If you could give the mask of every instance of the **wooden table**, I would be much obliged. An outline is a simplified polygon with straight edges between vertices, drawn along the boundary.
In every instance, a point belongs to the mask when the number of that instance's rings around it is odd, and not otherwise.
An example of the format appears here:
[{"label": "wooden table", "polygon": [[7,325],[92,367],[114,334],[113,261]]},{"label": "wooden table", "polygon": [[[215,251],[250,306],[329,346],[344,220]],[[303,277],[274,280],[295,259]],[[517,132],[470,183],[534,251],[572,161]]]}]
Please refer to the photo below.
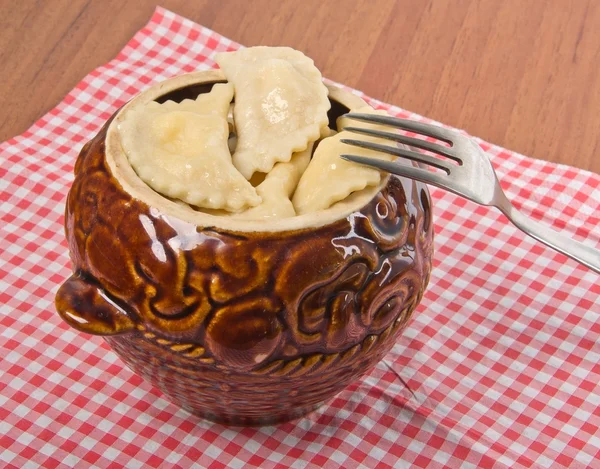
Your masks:
[{"label": "wooden table", "polygon": [[[372,96],[460,128],[489,141],[530,156],[600,172],[600,0],[255,0],[161,0],[161,5],[246,45],[290,45],[312,57],[325,76],[362,90]],[[155,1],[91,0],[0,0],[0,84],[0,142],[21,132],[52,107],[91,70],[113,58],[138,29],[150,19]]]}]

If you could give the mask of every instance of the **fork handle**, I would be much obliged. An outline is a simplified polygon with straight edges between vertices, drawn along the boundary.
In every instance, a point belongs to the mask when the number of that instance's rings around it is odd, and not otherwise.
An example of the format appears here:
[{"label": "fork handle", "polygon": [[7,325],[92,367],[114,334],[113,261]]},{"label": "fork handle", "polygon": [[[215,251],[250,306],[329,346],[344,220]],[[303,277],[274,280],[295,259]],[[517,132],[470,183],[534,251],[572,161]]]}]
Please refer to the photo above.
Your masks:
[{"label": "fork handle", "polygon": [[505,198],[502,202],[496,205],[509,219],[515,226],[527,234],[551,248],[586,266],[600,275],[600,250],[594,248],[572,239],[559,233],[545,225],[535,221],[525,216],[520,212]]}]

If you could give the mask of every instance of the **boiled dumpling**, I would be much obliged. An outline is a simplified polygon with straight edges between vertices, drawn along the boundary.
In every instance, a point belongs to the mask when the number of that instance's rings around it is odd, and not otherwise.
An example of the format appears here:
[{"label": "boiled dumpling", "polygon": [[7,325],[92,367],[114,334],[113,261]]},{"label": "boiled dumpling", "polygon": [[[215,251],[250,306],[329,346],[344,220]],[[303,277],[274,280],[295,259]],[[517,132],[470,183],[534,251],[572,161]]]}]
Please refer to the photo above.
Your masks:
[{"label": "boiled dumpling", "polygon": [[309,164],[313,145],[311,143],[308,148],[302,152],[293,155],[290,161],[285,163],[277,163],[270,172],[266,175],[264,180],[256,187],[257,193],[262,197],[262,203],[238,215],[239,218],[254,219],[279,218],[292,217],[296,215],[293,204],[290,199],[302,174]]},{"label": "boiled dumpling", "polygon": [[[375,124],[370,124],[352,120],[342,117],[337,121],[339,133],[321,140],[316,149],[311,161],[299,182],[293,197],[293,204],[298,215],[325,209],[344,199],[352,193],[363,189],[368,186],[376,186],[381,180],[381,171],[341,159],[340,154],[348,154],[392,160],[393,156],[341,143],[340,139],[357,139],[380,143],[387,143],[380,139],[364,135],[358,135],[341,129],[350,125],[357,127],[385,130],[390,130]],[[388,115],[383,111],[375,111],[371,107],[354,110],[358,113]]]},{"label": "boiled dumpling", "polygon": [[234,166],[249,180],[255,172],[268,173],[277,162],[289,162],[293,153],[302,151],[319,138],[321,131],[328,123],[327,111],[330,107],[327,88],[322,81],[322,77],[312,60],[300,52],[286,47],[254,47],[233,52],[217,54],[215,59],[235,89],[235,102],[234,115],[237,137],[237,143],[233,159]]},{"label": "boiled dumpling", "polygon": [[259,204],[261,200],[253,187],[233,166],[228,146],[229,128],[226,118],[233,95],[233,87],[229,84],[216,84],[210,93],[200,96],[195,100],[186,100],[181,103],[167,102],[163,104],[152,102],[127,114],[119,127],[123,148],[132,166],[142,180],[159,193],[195,206],[212,209],[225,209],[229,211],[239,211]]}]

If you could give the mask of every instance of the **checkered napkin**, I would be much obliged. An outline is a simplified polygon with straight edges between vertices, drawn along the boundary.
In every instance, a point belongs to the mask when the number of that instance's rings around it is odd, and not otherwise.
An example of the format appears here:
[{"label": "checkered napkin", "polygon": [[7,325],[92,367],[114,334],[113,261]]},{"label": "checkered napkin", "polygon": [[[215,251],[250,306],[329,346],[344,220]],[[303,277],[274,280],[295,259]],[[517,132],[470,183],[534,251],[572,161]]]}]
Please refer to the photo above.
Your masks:
[{"label": "checkered napkin", "polygon": [[[279,426],[241,429],[208,423],[180,409],[123,365],[102,339],[81,334],[69,328],[54,311],[53,300],[59,284],[70,274],[67,247],[62,228],[64,204],[78,151],[119,107],[142,89],[174,75],[214,67],[214,52],[238,48],[236,43],[159,7],[150,21],[112,62],[93,71],[57,106],[22,135],[0,145],[1,198],[0,299],[0,467],[181,467],[346,467],[600,467],[600,345],[600,276],[523,235],[496,210],[478,206],[441,190],[431,189],[435,206],[436,250],[431,282],[416,315],[391,352],[367,375],[308,417]],[[480,141],[492,161],[510,198],[525,213],[570,236],[600,247],[600,176],[585,171],[531,159]],[[425,120],[398,108],[365,98],[394,115]]]}]

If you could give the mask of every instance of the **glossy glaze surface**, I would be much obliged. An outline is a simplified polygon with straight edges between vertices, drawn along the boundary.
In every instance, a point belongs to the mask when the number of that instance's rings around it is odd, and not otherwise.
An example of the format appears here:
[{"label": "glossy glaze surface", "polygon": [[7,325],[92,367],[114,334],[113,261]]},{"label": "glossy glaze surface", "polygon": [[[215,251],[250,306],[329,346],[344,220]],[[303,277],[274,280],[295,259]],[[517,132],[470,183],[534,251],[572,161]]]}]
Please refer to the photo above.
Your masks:
[{"label": "glossy glaze surface", "polygon": [[76,177],[66,205],[66,228],[74,273],[59,289],[55,306],[65,321],[81,331],[102,335],[127,364],[181,406],[210,419],[239,424],[266,424],[297,417],[318,406],[371,368],[391,348],[421,298],[430,274],[433,237],[429,193],[421,183],[394,178],[363,209],[335,222],[317,228],[277,232],[238,232],[192,225],[149,206],[125,192],[108,167],[105,157],[106,126],[82,151],[75,167]]}]

